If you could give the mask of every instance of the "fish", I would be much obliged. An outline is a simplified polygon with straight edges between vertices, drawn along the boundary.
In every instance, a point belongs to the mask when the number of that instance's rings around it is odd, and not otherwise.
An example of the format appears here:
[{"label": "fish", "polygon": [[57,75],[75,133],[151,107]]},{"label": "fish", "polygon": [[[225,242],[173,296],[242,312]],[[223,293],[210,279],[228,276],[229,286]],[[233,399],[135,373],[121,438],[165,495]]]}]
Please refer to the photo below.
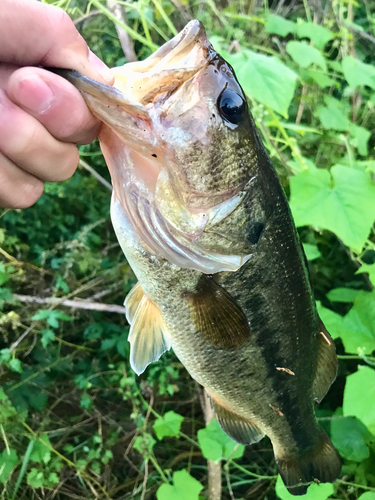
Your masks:
[{"label": "fish", "polygon": [[125,299],[126,315],[129,323],[130,363],[137,375],[171,348],[190,374],[208,393],[218,422],[224,431],[237,442],[247,445],[258,442],[266,435],[270,438],[280,474],[289,491],[295,495],[304,494],[312,482],[334,482],[340,474],[341,460],[330,439],[317,422],[313,409],[326,394],[337,374],[337,359],[334,342],[317,314],[307,263],[284,192],[257,130],[244,93],[231,66],[214,50],[201,23],[194,19],[176,36],[143,61],[132,62],[113,69],[114,88],[90,79],[74,71],[62,72],[80,91],[93,114],[103,122],[99,137],[102,151],[110,171],[113,187],[111,217],[118,242],[139,281]]}]

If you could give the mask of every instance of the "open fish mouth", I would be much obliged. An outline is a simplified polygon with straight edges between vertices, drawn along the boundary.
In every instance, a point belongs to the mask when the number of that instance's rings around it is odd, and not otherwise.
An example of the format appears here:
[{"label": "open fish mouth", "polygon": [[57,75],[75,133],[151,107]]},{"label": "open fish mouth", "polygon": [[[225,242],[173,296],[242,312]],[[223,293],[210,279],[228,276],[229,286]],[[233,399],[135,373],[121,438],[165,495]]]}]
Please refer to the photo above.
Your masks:
[{"label": "open fish mouth", "polygon": [[[127,217],[147,250],[181,267],[194,269],[207,273],[237,270],[251,255],[227,255],[219,249],[206,248],[199,240],[206,227],[226,216],[242,202],[244,194],[241,190],[245,183],[229,184],[208,194],[193,182],[187,180],[186,168],[190,161],[179,157],[175,150],[192,151],[193,157],[196,150],[210,145],[212,129],[223,128],[222,119],[216,116],[216,101],[219,94],[228,84],[222,80],[235,77],[230,75],[231,69],[217,54],[208,40],[203,25],[194,19],[182,31],[145,60],[126,64],[112,70],[115,79],[114,88],[70,71],[68,78],[81,92],[89,108],[104,123],[99,136],[103,153],[110,171],[114,190],[114,201],[112,219],[116,229],[116,221]],[[208,177],[203,174],[198,182],[203,182]]]}]

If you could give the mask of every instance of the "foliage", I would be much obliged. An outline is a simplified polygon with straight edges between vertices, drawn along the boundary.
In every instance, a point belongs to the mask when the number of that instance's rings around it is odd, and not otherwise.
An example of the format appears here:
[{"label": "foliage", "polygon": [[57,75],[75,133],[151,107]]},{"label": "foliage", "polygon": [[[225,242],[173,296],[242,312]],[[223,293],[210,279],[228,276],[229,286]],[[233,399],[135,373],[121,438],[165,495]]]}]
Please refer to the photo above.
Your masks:
[{"label": "foliage", "polygon": [[[0,433],[3,444],[0,454],[0,479],[3,499],[45,498],[58,500],[71,498],[189,500],[207,497],[207,458],[223,465],[223,498],[292,499],[278,475],[271,446],[267,439],[251,447],[238,446],[222,431],[215,419],[205,426],[199,390],[171,351],[165,354],[138,379],[129,366],[128,326],[123,314],[66,307],[57,302],[39,304],[22,302],[22,296],[120,304],[136,281],[117,244],[109,218],[109,192],[107,188],[81,166],[72,178],[64,183],[46,184],[44,196],[31,209],[5,211],[0,217],[0,327],[3,343],[0,350]],[[334,338],[340,362],[338,378],[316,413],[344,460],[342,478],[334,484],[312,485],[303,499],[375,500],[375,226],[375,76],[374,41],[375,11],[370,2],[338,1],[252,1],[140,0],[121,3],[128,21],[117,24],[130,33],[141,60],[180,30],[189,18],[200,18],[217,50],[232,64],[246,94],[262,139],[288,196],[309,264],[320,316]],[[126,63],[114,23],[115,17],[104,0],[44,0],[65,8],[90,46],[110,67]],[[108,173],[96,142],[80,148],[81,158],[109,182]]]}]

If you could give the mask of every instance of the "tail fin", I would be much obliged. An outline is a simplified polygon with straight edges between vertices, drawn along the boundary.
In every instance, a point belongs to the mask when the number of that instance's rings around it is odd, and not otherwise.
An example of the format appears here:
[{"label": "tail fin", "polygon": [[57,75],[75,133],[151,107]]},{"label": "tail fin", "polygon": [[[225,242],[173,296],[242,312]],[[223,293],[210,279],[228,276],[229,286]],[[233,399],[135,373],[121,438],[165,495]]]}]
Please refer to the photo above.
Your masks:
[{"label": "tail fin", "polygon": [[318,441],[317,444],[305,452],[293,457],[275,457],[279,467],[280,474],[289,492],[294,495],[301,495],[305,494],[309,485],[313,482],[334,482],[339,476],[341,469],[341,460],[329,437],[325,434],[323,430],[319,429]]}]

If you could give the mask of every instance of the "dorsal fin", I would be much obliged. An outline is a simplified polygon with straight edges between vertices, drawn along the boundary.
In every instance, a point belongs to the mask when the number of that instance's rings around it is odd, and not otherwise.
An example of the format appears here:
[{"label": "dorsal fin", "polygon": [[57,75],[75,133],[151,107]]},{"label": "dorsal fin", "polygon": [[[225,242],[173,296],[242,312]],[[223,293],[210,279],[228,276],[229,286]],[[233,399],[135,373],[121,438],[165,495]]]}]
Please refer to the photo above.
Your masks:
[{"label": "dorsal fin", "polygon": [[313,398],[319,403],[328,391],[331,385],[335,379],[337,374],[337,368],[338,364],[335,346],[333,339],[326,329],[322,321],[320,319],[320,328],[317,336],[318,348],[318,355],[316,372],[313,384]]},{"label": "dorsal fin", "polygon": [[239,443],[247,445],[255,443],[261,440],[265,435],[252,420],[243,417],[234,412],[226,406],[215,396],[211,395],[211,399],[217,421],[224,431],[234,440]]},{"label": "dorsal fin", "polygon": [[250,333],[248,322],[245,315],[229,294],[218,284],[212,279],[205,276],[202,276],[197,288],[193,293],[186,294],[190,308],[191,316],[195,327],[211,345],[224,349],[238,347],[248,340]]},{"label": "dorsal fin", "polygon": [[126,297],[124,304],[126,311],[126,317],[129,324],[131,324],[136,311],[143,296],[144,296],[144,292],[139,282],[137,282],[130,291]]},{"label": "dorsal fin", "polygon": [[165,351],[171,348],[171,340],[160,311],[156,305],[144,294],[137,308],[135,313],[131,318],[131,326],[128,339],[131,345],[130,352],[130,363],[133,370],[140,375],[151,362],[158,360]]}]

